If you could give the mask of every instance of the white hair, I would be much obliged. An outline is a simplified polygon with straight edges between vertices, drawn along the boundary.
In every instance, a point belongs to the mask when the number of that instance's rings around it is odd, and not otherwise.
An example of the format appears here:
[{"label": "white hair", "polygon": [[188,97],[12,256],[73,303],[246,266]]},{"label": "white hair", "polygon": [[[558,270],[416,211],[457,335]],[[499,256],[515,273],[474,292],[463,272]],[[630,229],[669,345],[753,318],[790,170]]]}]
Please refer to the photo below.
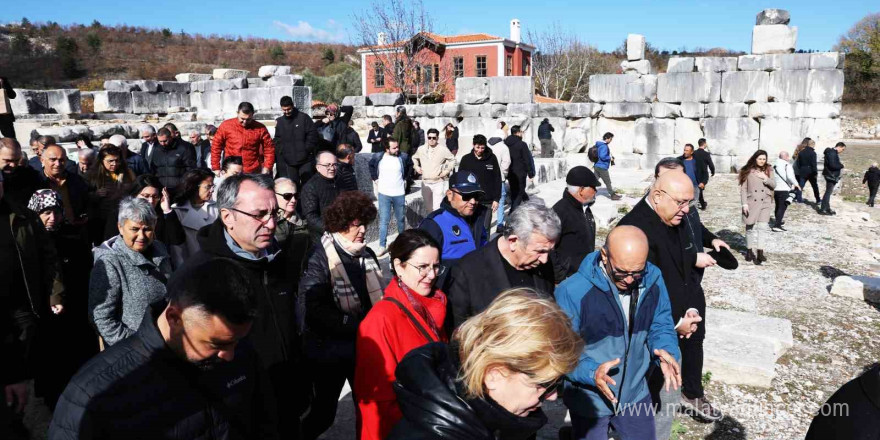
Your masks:
[{"label": "white hair", "polygon": [[115,146],[120,148],[129,146],[128,145],[127,140],[124,135],[117,134],[113,135],[109,138],[109,142]]},{"label": "white hair", "polygon": [[155,134],[156,130],[153,126],[148,124],[144,124],[139,127],[139,132],[141,135],[148,134]]},{"label": "white hair", "polygon": [[567,185],[567,191],[571,194],[576,194],[582,187],[574,185]]},{"label": "white hair", "polygon": [[505,229],[504,236],[508,237],[515,234],[524,244],[528,244],[530,238],[533,233],[537,233],[552,241],[556,241],[561,233],[561,222],[557,214],[551,209],[538,200],[523,203],[509,215],[508,221]]},{"label": "white hair", "polygon": [[90,158],[95,158],[97,155],[96,151],[90,148],[82,148],[84,149],[79,149],[77,152],[79,158],[87,157]]},{"label": "white hair", "polygon": [[291,179],[284,177],[280,177],[274,180],[276,189],[279,185],[285,184],[289,184],[293,186],[295,190],[296,188],[296,183],[291,180]]},{"label": "white hair", "polygon": [[126,197],[120,201],[119,212],[117,220],[117,225],[123,225],[126,219],[133,222],[147,224],[153,226],[157,220],[157,216],[155,210],[147,200],[140,198]]}]

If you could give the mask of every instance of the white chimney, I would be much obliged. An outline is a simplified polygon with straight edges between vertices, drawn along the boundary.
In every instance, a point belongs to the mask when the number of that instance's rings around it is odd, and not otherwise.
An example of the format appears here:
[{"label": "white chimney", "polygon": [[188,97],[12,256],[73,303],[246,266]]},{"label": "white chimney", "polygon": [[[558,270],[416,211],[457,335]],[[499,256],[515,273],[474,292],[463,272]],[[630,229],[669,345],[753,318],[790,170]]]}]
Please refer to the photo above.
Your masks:
[{"label": "white chimney", "polygon": [[510,23],[510,38],[513,42],[517,43],[521,43],[521,29],[520,20],[513,18]]},{"label": "white chimney", "polygon": [[387,45],[387,34],[384,32],[379,32],[377,36],[377,45],[382,46]]}]

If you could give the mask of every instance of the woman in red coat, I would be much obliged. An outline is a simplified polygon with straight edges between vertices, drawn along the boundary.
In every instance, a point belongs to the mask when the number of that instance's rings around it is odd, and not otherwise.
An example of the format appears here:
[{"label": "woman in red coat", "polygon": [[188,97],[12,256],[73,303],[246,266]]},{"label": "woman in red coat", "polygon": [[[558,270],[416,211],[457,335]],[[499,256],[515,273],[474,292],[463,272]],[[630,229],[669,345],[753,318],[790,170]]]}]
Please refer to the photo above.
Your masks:
[{"label": "woman in red coat", "polygon": [[383,440],[402,417],[392,385],[395,380],[395,370],[400,360],[411,350],[431,342],[448,342],[444,329],[447,305],[446,295],[434,287],[435,281],[446,268],[440,265],[439,246],[431,236],[419,229],[411,229],[401,233],[388,249],[395,275],[385,290],[383,300],[374,305],[360,325],[356,342],[356,366],[354,391],[357,401],[358,438],[362,440]]}]

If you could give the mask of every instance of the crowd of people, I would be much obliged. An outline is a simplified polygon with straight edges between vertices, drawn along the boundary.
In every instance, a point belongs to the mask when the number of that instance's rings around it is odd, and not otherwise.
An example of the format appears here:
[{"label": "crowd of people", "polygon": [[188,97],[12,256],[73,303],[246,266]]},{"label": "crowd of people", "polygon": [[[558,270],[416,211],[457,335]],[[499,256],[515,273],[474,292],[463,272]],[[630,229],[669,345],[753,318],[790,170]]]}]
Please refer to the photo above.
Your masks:
[{"label": "crowd of people", "polygon": [[[551,207],[528,197],[527,180],[535,176],[535,162],[521,127],[500,121],[496,133],[472,137],[473,149],[456,164],[459,136],[454,124],[426,132],[400,108],[368,133],[370,188],[358,187],[353,163],[362,146],[350,124],[352,108],[332,105],[317,123],[284,96],[274,137],[255,119],[253,105],[241,102],[235,117],[184,140],[174,124],[141,127],[141,152],[130,152],[123,136],[110,136],[99,147],[82,138],[77,163],[48,135],[33,140],[37,163],[28,162],[15,138],[0,138],[0,215],[11,227],[0,229],[0,341],[4,354],[0,369],[7,405],[0,408],[0,438],[27,438],[20,421],[31,383],[53,413],[49,439],[169,438],[316,439],[333,425],[345,381],[351,383],[358,439],[529,439],[548,422],[541,403],[561,397],[573,419],[563,438],[605,440],[611,426],[624,439],[669,438],[677,406],[710,421],[724,416],[706,397],[701,379],[707,308],[701,281],[707,267],[736,268],[729,246],[701,224],[697,207],[708,207],[702,193],[715,171],[705,138],[685,146],[683,156],[659,161],[651,188],[596,249],[596,226],[591,209],[603,180],[612,199],[610,132],[589,152],[595,168],[572,167],[560,201]],[[757,151],[739,173],[750,260],[762,262],[774,199],[779,229],[788,195],[814,179],[807,140],[791,165],[783,154],[771,174],[766,151]],[[843,143],[825,152],[826,193],[819,213],[831,213],[828,200],[840,173]],[[425,203],[424,221],[407,226],[405,196],[418,178]],[[542,156],[552,155],[551,125],[541,126]],[[378,249],[367,246],[367,230],[378,220]],[[875,167],[864,178],[873,184],[871,206],[880,173]],[[399,234],[388,243],[392,218]]]}]

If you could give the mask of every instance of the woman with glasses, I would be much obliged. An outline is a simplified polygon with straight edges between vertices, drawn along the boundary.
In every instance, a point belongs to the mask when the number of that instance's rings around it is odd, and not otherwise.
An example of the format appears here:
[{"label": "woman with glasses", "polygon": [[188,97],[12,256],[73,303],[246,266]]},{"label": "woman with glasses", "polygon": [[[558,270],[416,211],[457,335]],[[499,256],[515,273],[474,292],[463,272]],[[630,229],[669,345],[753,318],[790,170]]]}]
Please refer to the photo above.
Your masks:
[{"label": "woman with glasses", "polygon": [[333,424],[340,392],[346,380],[353,384],[355,371],[355,343],[358,326],[370,310],[383,296],[384,279],[376,256],[365,243],[366,227],[376,219],[377,209],[366,194],[356,191],[348,191],[340,194],[323,212],[324,232],[313,248],[300,282],[296,317],[301,319],[300,324],[305,358],[312,373],[312,400],[310,409],[302,422],[303,439],[314,440]]},{"label": "woman with glasses", "polygon": [[412,229],[401,233],[388,249],[392,265],[393,278],[384,291],[384,299],[374,306],[359,327],[356,346],[356,367],[354,393],[357,397],[358,435],[361,440],[384,440],[401,417],[392,385],[395,379],[394,372],[398,363],[410,350],[432,342],[448,342],[444,327],[448,297],[435,286],[437,278],[446,270],[440,263],[439,244],[423,230]]},{"label": "woman with glasses", "polygon": [[203,227],[214,223],[218,217],[219,212],[213,200],[214,189],[215,189],[213,172],[203,169],[193,169],[185,173],[180,184],[177,189],[179,193],[176,198],[176,203],[171,206],[177,215],[185,233],[185,242],[180,245],[172,246],[173,263],[175,268],[181,267],[185,260],[199,251],[201,247],[197,238],[198,231]]},{"label": "woman with glasses", "polygon": [[[157,220],[154,230],[155,239],[168,247],[183,244],[186,239],[183,227],[177,214],[172,210],[169,192],[161,184],[157,176],[146,174],[137,177],[128,193],[129,197],[146,199],[157,213]],[[118,210],[118,205],[111,215],[109,215],[105,227],[103,240],[106,240],[118,234],[117,218]]]},{"label": "woman with glasses", "polygon": [[121,149],[111,145],[100,150],[97,161],[87,175],[87,181],[89,185],[90,214],[89,219],[89,237],[94,245],[101,244],[103,236],[103,230],[108,218],[118,206],[119,201],[126,193],[135,179],[135,174],[129,170]]},{"label": "woman with glasses", "polygon": [[740,170],[738,178],[742,207],[742,217],[746,227],[747,250],[746,261],[753,261],[757,266],[767,260],[764,253],[764,247],[770,231],[769,222],[774,203],[774,191],[776,184],[772,174],[772,168],[767,162],[767,151],[759,150],[753,154],[744,167]]},{"label": "woman with glasses", "polygon": [[393,429],[388,439],[457,439],[524,439],[534,435],[549,420],[540,408],[544,400],[556,400],[558,387],[564,376],[574,370],[583,351],[584,342],[572,329],[570,320],[553,300],[530,289],[514,289],[501,293],[487,309],[466,321],[454,333],[450,344],[432,343],[413,350],[402,359],[395,372],[396,380],[394,388],[403,418]]}]

